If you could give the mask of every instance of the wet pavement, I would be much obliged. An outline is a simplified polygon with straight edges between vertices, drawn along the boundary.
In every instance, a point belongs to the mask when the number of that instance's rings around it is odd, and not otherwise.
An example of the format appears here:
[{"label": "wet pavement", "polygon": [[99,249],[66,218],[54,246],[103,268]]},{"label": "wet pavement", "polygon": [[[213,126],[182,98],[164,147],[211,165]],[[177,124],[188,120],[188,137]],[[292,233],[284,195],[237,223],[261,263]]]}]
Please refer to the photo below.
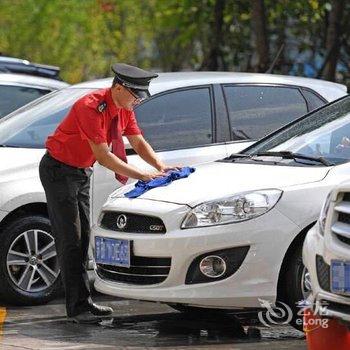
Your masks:
[{"label": "wet pavement", "polygon": [[250,314],[240,314],[236,316],[212,313],[198,314],[182,314],[165,305],[121,299],[117,300],[102,296],[98,296],[94,300],[102,304],[112,306],[115,311],[112,319],[107,319],[99,325],[79,325],[66,322],[63,300],[58,300],[43,306],[29,307],[7,307],[5,323],[0,328],[0,350],[31,349],[75,349],[187,349],[294,349],[306,349],[304,334],[295,330],[291,326],[281,325],[270,328],[261,326]]}]

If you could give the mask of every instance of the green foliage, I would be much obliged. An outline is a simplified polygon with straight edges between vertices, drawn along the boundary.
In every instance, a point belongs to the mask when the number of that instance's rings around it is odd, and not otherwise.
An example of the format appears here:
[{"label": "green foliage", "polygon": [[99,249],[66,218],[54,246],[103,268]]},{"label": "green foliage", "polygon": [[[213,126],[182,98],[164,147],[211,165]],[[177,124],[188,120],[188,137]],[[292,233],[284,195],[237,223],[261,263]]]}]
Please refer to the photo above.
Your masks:
[{"label": "green foliage", "polygon": [[0,51],[5,54],[28,59],[32,61],[60,66],[62,70],[62,76],[66,81],[74,82],[109,75],[110,62],[121,61],[137,63],[142,50],[142,26],[143,20],[141,2],[125,1],[65,0],[0,0]]},{"label": "green foliage", "polygon": [[[254,59],[254,46],[252,42],[251,13],[250,1],[246,0],[0,0],[0,53],[27,59],[32,61],[60,66],[62,78],[72,83],[110,75],[110,63],[118,61],[166,71],[189,69],[202,69],[203,63],[215,45],[220,49],[225,69],[247,71],[251,70]],[[295,57],[309,51],[311,55],[324,54],[324,47],[327,19],[331,6],[331,0],[265,0],[270,47],[271,60],[283,42],[287,45],[283,61],[285,67],[279,66],[278,71],[287,72],[294,58],[286,53],[293,52]],[[221,38],[218,43],[214,35],[216,1],[221,1],[223,5]],[[347,50],[342,51],[346,61],[348,57]],[[345,17],[349,20],[349,5]]]}]

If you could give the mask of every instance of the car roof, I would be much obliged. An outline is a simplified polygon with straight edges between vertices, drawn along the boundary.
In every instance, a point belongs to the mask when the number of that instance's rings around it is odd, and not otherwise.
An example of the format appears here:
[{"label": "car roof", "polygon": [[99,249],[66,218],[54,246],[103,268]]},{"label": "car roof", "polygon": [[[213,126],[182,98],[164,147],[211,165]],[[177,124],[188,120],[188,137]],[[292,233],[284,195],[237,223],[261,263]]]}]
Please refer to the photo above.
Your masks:
[{"label": "car roof", "polygon": [[28,64],[31,63],[27,60],[25,60],[13,57],[5,56],[0,56],[0,62],[8,62],[22,64]]},{"label": "car roof", "polygon": [[[347,88],[345,85],[317,79],[280,75],[260,73],[247,73],[225,72],[172,72],[170,73],[159,73],[159,77],[151,81],[149,90],[152,95],[158,93],[172,89],[190,86],[212,84],[238,83],[241,84],[275,84],[299,86],[312,89],[329,101],[339,98],[347,93]],[[73,85],[71,88],[79,87],[80,88],[105,88],[111,86],[112,78],[106,78]]]},{"label": "car roof", "polygon": [[51,90],[55,90],[64,88],[69,86],[69,84],[55,79],[33,76],[25,74],[7,73],[0,73],[0,85],[9,85],[11,84],[16,85],[31,86],[41,88],[48,88]]},{"label": "car roof", "polygon": [[34,63],[27,60],[13,57],[5,56],[0,56],[0,72],[12,73],[25,74],[50,78],[60,80],[59,76],[60,68],[52,65]]}]

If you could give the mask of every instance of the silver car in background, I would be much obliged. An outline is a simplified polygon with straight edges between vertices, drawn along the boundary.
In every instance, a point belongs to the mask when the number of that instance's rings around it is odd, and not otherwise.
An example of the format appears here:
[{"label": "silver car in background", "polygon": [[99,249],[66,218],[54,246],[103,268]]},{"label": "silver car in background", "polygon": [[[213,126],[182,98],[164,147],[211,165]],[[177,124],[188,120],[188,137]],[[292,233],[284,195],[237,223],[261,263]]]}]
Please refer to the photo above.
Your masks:
[{"label": "silver car in background", "polygon": [[53,91],[55,91],[69,86],[69,84],[55,79],[33,76],[23,74],[7,73],[0,73],[0,119],[4,116],[32,101]]}]

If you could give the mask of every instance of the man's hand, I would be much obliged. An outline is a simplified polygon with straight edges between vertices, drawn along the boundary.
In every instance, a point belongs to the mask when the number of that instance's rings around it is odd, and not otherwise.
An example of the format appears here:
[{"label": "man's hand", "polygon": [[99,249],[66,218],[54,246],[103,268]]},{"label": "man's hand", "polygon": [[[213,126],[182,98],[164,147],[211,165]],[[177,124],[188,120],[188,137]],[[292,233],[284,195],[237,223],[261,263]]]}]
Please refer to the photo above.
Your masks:
[{"label": "man's hand", "polygon": [[131,135],[127,137],[130,143],[133,148],[140,156],[140,157],[159,171],[164,173],[171,170],[180,170],[182,166],[168,166],[163,163],[158,157],[152,148],[143,137],[142,135]]},{"label": "man's hand", "polygon": [[145,182],[151,181],[152,180],[156,178],[163,177],[165,174],[161,172],[155,172],[151,173],[145,173],[142,175],[140,180],[144,181]]},{"label": "man's hand", "polygon": [[158,166],[158,170],[165,173],[172,170],[176,171],[181,170],[182,167],[180,166],[168,166],[164,164],[162,164]]}]

